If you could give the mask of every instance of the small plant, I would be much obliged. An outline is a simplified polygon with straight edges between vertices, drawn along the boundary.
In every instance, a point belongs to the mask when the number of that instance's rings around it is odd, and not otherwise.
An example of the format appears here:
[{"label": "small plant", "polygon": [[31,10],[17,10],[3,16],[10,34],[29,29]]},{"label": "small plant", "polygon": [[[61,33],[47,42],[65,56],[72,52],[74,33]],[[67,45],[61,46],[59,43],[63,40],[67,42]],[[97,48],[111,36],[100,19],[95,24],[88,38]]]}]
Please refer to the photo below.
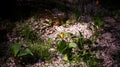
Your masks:
[{"label": "small plant", "polygon": [[17,42],[19,43],[16,43],[10,46],[9,49],[13,56],[17,58],[20,57],[24,56],[30,54],[28,55],[33,55],[33,54],[29,48],[27,48],[23,47],[22,43],[21,42]]},{"label": "small plant", "polygon": [[79,16],[80,18],[81,13],[78,9],[74,8],[73,7],[74,12],[73,10],[74,18],[74,19],[78,20]]},{"label": "small plant", "polygon": [[[33,54],[29,48],[22,46],[24,45],[20,42],[19,42],[17,43],[16,43],[10,46],[9,49],[11,53],[13,56],[13,58],[17,59],[18,61],[22,63],[27,63],[23,60],[26,59],[29,57],[27,56],[31,56],[32,58]],[[27,58],[23,58],[26,57],[27,57]]]},{"label": "small plant", "polygon": [[34,41],[38,39],[34,32],[32,30],[30,26],[31,25],[26,25],[28,24],[24,25],[24,27],[22,29],[22,37],[23,35],[25,40]]},{"label": "small plant", "polygon": [[[75,63],[79,63],[80,66],[82,64],[78,62],[84,62],[87,66],[92,67],[97,66],[95,65],[99,64],[99,59],[97,59],[91,50],[90,47],[92,47],[92,43],[93,45],[95,41],[93,36],[92,35],[91,40],[89,39],[84,38],[84,37],[81,32],[79,32],[80,34],[79,38],[78,36],[71,35],[73,36],[71,36],[72,38],[72,42],[67,42],[64,40],[65,34],[63,35],[64,34],[60,34],[60,38],[61,36],[62,40],[58,41],[57,46],[57,50],[60,51],[58,52],[62,54],[63,58],[63,60],[69,61],[70,59],[71,61],[70,60],[71,64],[73,60]],[[66,35],[68,35],[67,33]],[[86,46],[88,47],[85,47]]]},{"label": "small plant", "polygon": [[61,57],[62,55],[62,59],[67,61],[70,60],[71,57],[70,57],[72,53],[72,48],[75,48],[77,46],[76,43],[75,43],[71,41],[70,43],[68,39],[68,41],[64,40],[67,38],[71,38],[73,34],[66,32],[61,32],[59,35],[60,39],[61,38],[57,43],[57,49],[60,54],[62,54]]},{"label": "small plant", "polygon": [[104,26],[103,20],[98,16],[96,16],[94,17],[95,25],[96,27],[97,25],[99,29],[100,28]]},{"label": "small plant", "polygon": [[31,43],[33,42],[28,42],[28,45],[34,55],[37,59],[45,60],[49,60],[51,56],[51,53],[50,55],[49,50],[51,46],[51,42],[49,41],[44,42],[40,41],[39,42]]},{"label": "small plant", "polygon": [[[85,39],[82,34],[83,33],[79,32],[80,33],[80,37],[78,39],[77,43],[79,50],[78,49],[77,53],[81,59],[81,61],[82,61],[86,62],[87,66],[90,67],[94,67],[98,64],[100,64],[100,60],[96,58],[96,57],[91,50],[91,49],[89,48],[93,46],[91,45],[95,43],[95,39],[94,36],[91,36],[91,40],[89,39]],[[85,47],[86,45],[87,47],[88,48]]]},{"label": "small plant", "polygon": [[93,44],[93,40],[88,39],[84,38],[84,37],[80,31],[79,33],[79,37],[75,36],[77,37],[73,37],[73,41],[75,41],[77,43],[78,47],[78,48],[82,50],[84,48],[84,44],[92,45]]},{"label": "small plant", "polygon": [[15,30],[16,30],[18,34],[17,35],[17,36],[22,38],[26,41],[33,41],[31,42],[39,40],[38,38],[32,30],[31,26],[27,24],[21,24],[21,26],[19,25],[17,25]]},{"label": "small plant", "polygon": [[72,52],[72,48],[75,48],[77,46],[76,43],[72,42],[68,43],[64,40],[60,40],[62,41],[59,41],[57,45],[57,49],[59,52],[60,53],[63,55],[63,59],[67,61],[68,61]]}]

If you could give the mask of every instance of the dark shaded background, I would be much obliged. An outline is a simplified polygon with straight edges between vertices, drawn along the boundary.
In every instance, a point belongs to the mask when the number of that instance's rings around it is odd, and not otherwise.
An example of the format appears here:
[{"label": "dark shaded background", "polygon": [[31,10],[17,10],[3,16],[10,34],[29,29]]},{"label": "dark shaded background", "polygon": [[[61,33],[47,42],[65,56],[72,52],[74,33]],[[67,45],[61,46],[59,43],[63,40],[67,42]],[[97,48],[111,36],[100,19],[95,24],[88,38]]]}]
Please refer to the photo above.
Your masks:
[{"label": "dark shaded background", "polygon": [[[45,8],[49,9],[57,7],[55,8],[59,8],[59,5],[63,5],[68,2],[67,1],[67,0],[66,1],[62,0],[1,0],[0,3],[0,17],[4,19],[7,18],[7,19],[10,18],[15,19],[19,16],[17,15],[21,15],[21,17],[27,16],[31,15],[29,14],[30,12],[31,11],[36,8]],[[112,10],[120,9],[119,2],[119,0],[114,1],[116,0],[98,0],[100,1],[100,5],[103,5],[101,6],[107,9]],[[96,1],[95,0],[91,0],[91,2],[92,4],[92,1]],[[76,1],[71,2],[73,3]],[[67,9],[66,6],[65,9]],[[89,0],[85,0],[87,1]]]}]

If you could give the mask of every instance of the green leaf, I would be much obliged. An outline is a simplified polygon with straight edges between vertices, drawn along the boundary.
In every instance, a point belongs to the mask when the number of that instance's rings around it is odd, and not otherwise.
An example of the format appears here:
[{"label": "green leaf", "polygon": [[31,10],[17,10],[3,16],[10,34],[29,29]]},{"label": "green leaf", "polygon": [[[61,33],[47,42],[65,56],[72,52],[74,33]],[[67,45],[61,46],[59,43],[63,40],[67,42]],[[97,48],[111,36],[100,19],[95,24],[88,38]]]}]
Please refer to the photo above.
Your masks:
[{"label": "green leaf", "polygon": [[78,47],[81,49],[85,48],[84,47],[83,43],[84,45],[84,39],[83,38],[79,38],[78,41]]},{"label": "green leaf", "polygon": [[14,56],[16,57],[21,48],[22,44],[19,42],[20,43],[16,43],[12,45],[11,45],[9,49]]},{"label": "green leaf", "polygon": [[18,57],[24,56],[27,55],[33,55],[33,54],[30,49],[26,48],[25,50],[20,51],[20,54],[19,52]]},{"label": "green leaf", "polygon": [[68,57],[66,53],[63,57],[63,60],[68,61]]},{"label": "green leaf", "polygon": [[72,48],[77,46],[76,43],[72,42],[70,43],[69,44],[69,48]]},{"label": "green leaf", "polygon": [[89,45],[93,44],[91,40],[89,39],[85,39],[85,43],[89,44]]},{"label": "green leaf", "polygon": [[66,46],[66,43],[63,39],[62,41],[59,41],[57,45],[57,49],[60,53],[64,52],[62,51],[65,50]]},{"label": "green leaf", "polygon": [[72,38],[73,40],[73,42],[78,43],[79,38],[75,37],[77,38]]},{"label": "green leaf", "polygon": [[84,38],[84,35],[83,37],[82,32],[79,31],[80,38]]},{"label": "green leaf", "polygon": [[102,19],[98,16],[97,16],[94,18],[95,24],[96,25],[99,27],[103,27],[104,24]]}]

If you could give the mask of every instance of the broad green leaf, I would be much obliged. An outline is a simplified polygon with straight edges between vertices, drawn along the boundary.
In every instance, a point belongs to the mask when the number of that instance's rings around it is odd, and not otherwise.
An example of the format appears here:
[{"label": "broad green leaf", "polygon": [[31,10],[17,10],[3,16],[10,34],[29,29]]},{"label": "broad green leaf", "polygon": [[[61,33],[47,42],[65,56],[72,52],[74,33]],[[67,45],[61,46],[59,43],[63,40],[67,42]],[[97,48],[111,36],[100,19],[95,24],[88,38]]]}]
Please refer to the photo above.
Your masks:
[{"label": "broad green leaf", "polygon": [[19,52],[18,57],[28,55],[33,55],[33,54],[30,49],[26,48],[25,50],[20,51],[20,54]]},{"label": "broad green leaf", "polygon": [[63,51],[66,47],[66,43],[63,39],[62,41],[59,41],[57,45],[57,49],[61,54]]},{"label": "broad green leaf", "polygon": [[70,43],[69,44],[69,48],[72,48],[77,46],[76,43],[72,42]]},{"label": "broad green leaf", "polygon": [[9,49],[14,56],[16,57],[21,48],[22,44],[21,43],[18,43],[11,45]]}]

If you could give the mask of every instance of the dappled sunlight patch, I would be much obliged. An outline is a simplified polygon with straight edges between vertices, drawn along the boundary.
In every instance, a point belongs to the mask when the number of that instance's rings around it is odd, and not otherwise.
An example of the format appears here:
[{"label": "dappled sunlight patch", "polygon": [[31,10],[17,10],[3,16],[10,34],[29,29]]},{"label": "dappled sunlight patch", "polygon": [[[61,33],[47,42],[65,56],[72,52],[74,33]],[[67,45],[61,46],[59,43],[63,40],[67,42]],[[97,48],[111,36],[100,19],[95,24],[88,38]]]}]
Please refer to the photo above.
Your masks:
[{"label": "dappled sunlight patch", "polygon": [[[46,33],[43,34],[42,37],[52,38],[56,38],[58,34],[62,32],[66,32],[79,36],[79,31],[82,32],[82,33],[84,37],[84,38],[88,38],[89,39],[92,35],[94,32],[94,30],[92,30],[88,29],[88,24],[86,23],[80,24],[82,23],[77,23],[73,25],[69,25],[68,27],[60,26],[54,26],[53,28],[49,28],[46,32]],[[50,32],[49,29],[53,29],[54,32],[48,35],[46,35]]]}]

